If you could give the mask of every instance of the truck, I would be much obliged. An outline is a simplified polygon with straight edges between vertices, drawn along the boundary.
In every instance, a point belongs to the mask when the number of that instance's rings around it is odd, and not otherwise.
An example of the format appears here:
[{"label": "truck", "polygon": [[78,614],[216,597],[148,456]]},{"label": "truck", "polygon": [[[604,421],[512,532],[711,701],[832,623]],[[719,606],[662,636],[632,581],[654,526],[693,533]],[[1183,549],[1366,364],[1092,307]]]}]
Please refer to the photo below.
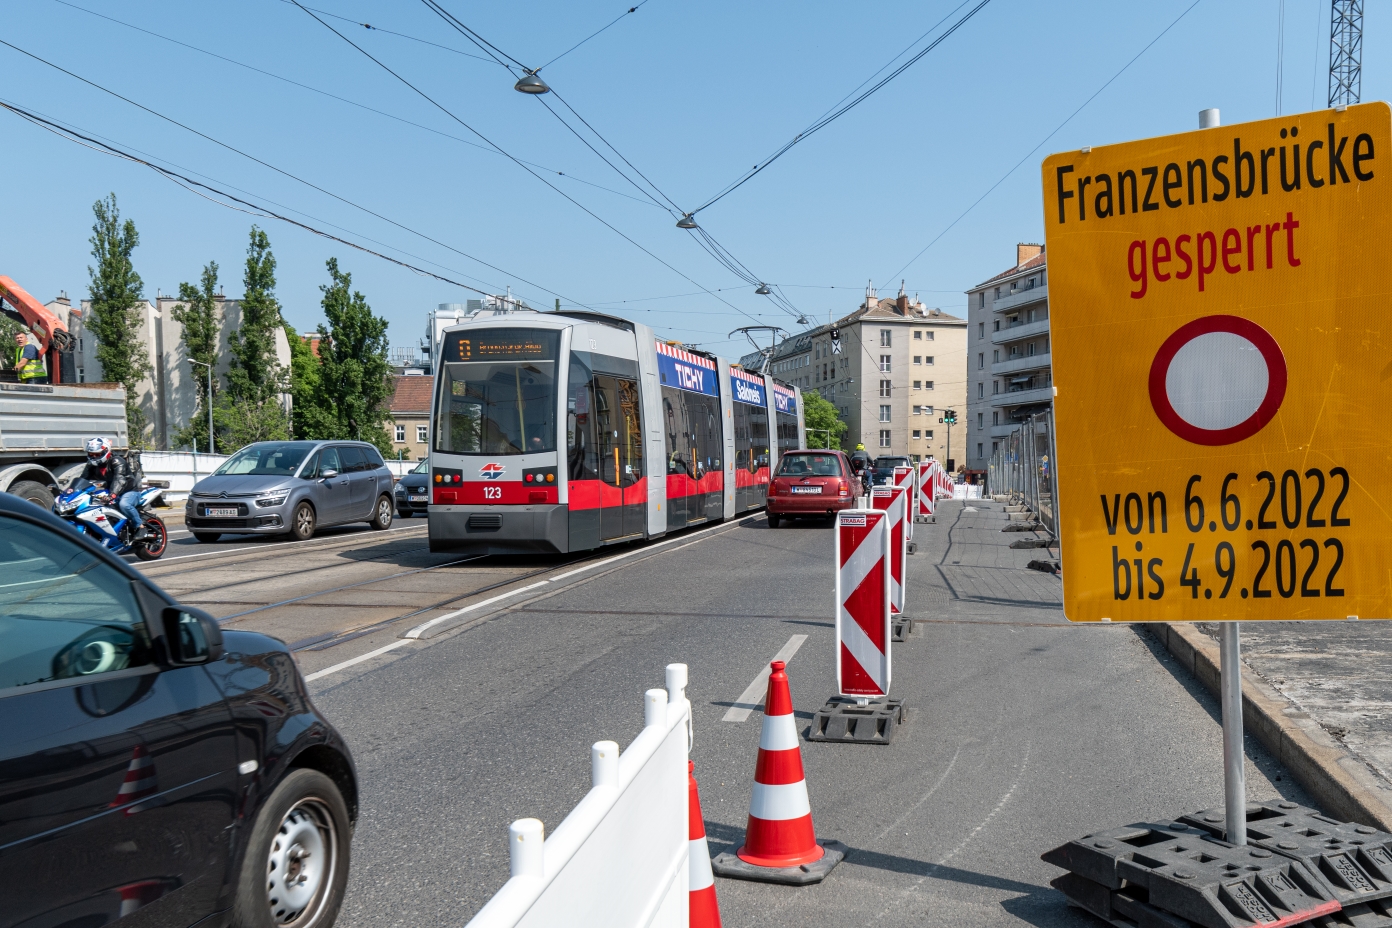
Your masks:
[{"label": "truck", "polygon": [[0,382],[0,490],[26,499],[49,510],[60,487],[66,487],[86,463],[85,442],[96,435],[107,438],[119,452],[129,448],[124,390],[120,385],[107,383],[40,385]]}]

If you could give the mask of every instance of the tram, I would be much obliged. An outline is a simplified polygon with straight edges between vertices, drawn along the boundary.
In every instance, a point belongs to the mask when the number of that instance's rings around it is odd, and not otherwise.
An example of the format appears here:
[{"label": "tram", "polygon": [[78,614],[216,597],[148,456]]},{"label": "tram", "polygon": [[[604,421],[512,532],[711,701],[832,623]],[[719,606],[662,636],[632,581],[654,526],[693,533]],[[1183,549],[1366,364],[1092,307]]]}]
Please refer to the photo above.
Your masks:
[{"label": "tram", "polygon": [[650,327],[592,312],[538,312],[526,310],[482,317],[444,329],[438,351],[432,410],[430,550],[484,553],[572,552],[657,536],[695,524],[717,522],[764,506],[770,478],[782,453],[806,446],[800,390],[707,353],[688,351],[656,339]]}]

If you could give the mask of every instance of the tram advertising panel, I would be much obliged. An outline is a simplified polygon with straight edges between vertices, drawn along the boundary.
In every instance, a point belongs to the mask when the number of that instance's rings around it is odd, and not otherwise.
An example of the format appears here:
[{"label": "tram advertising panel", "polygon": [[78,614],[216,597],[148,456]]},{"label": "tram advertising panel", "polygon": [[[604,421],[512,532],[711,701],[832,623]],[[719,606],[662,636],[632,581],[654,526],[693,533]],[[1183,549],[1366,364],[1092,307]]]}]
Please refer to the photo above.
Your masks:
[{"label": "tram advertising panel", "polygon": [[779,456],[788,451],[797,450],[802,446],[799,431],[799,412],[797,402],[797,392],[792,388],[776,380],[771,384],[776,414],[776,430]]},{"label": "tram advertising panel", "polygon": [[762,507],[766,502],[770,474],[771,452],[768,417],[768,406],[763,377],[732,367],[730,371],[735,450],[736,510],[741,511]]},{"label": "tram advertising panel", "polygon": [[692,523],[723,518],[723,444],[718,374],[715,361],[658,342],[656,346],[666,455],[666,492],[668,507],[668,529],[676,529]]}]

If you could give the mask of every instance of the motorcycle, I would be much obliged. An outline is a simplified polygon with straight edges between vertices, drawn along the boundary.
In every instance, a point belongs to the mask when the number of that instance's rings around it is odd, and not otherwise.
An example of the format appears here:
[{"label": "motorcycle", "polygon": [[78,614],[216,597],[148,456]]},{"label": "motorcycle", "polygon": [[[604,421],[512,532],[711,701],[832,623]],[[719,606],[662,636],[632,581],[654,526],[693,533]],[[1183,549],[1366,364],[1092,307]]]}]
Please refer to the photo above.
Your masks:
[{"label": "motorcycle", "polygon": [[127,518],[116,506],[114,501],[99,488],[86,480],[78,479],[54,501],[52,510],[54,514],[117,555],[132,553],[139,559],[148,561],[160,558],[167,547],[168,533],[163,521],[150,511],[163,492],[161,488],[148,488],[140,491],[137,507],[148,537],[133,543],[129,540],[135,533],[135,527],[129,526]]}]

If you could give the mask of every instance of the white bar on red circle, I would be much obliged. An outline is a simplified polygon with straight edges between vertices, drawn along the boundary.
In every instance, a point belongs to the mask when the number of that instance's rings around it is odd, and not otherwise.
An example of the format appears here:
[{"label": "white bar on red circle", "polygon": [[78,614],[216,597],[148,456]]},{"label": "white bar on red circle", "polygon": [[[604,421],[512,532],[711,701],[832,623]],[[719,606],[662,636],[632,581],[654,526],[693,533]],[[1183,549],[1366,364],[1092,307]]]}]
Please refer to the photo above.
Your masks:
[{"label": "white bar on red circle", "polygon": [[917,470],[917,483],[915,497],[915,505],[916,517],[925,519],[934,515],[936,507],[936,499],[934,494],[933,471],[936,465],[933,461],[919,463]]},{"label": "white bar on red circle", "polygon": [[[906,507],[911,512],[912,504],[915,494],[915,469],[911,466],[895,466],[893,470],[892,482],[894,486],[904,487],[906,494],[906,499],[910,502]],[[906,518],[905,531],[907,540],[913,538],[913,518]]]},{"label": "white bar on red circle", "polygon": [[892,614],[902,614],[904,610],[907,560],[907,545],[908,493],[905,487],[882,485],[872,489],[872,508],[888,512],[890,524],[890,603]]},{"label": "white bar on red circle", "polygon": [[841,695],[877,697],[887,694],[891,681],[890,574],[891,521],[887,511],[856,509],[838,512],[835,538],[836,584],[836,662],[838,689]]}]

